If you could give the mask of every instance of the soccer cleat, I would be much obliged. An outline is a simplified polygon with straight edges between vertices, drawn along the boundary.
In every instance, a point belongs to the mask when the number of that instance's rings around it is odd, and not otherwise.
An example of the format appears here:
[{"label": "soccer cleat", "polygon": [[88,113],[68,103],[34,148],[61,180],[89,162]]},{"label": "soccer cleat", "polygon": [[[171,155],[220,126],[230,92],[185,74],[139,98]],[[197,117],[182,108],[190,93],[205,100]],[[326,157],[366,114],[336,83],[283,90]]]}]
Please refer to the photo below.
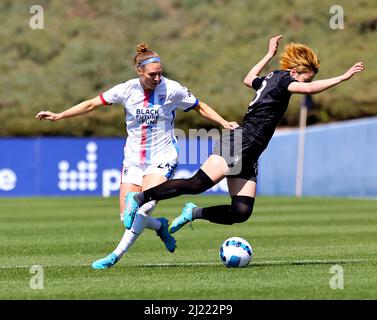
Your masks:
[{"label": "soccer cleat", "polygon": [[92,263],[92,268],[95,269],[104,269],[109,268],[116,264],[119,260],[119,257],[114,253],[112,253],[110,254],[104,258],[98,260]]},{"label": "soccer cleat", "polygon": [[161,239],[164,243],[167,250],[172,253],[175,251],[176,245],[176,241],[174,237],[169,233],[168,228],[168,220],[162,217],[157,219],[161,221],[161,226],[159,230],[156,231],[156,233]]},{"label": "soccer cleat", "polygon": [[182,227],[186,224],[192,222],[192,212],[193,208],[197,207],[194,203],[190,202],[187,202],[181,212],[181,215],[174,219],[170,227],[169,228],[170,233],[172,233],[172,234],[176,232]]},{"label": "soccer cleat", "polygon": [[126,202],[126,206],[124,211],[123,220],[124,225],[127,229],[131,229],[136,214],[139,208],[139,206],[135,199],[134,200],[134,195],[138,193],[139,192],[129,192],[126,197],[125,202]]}]

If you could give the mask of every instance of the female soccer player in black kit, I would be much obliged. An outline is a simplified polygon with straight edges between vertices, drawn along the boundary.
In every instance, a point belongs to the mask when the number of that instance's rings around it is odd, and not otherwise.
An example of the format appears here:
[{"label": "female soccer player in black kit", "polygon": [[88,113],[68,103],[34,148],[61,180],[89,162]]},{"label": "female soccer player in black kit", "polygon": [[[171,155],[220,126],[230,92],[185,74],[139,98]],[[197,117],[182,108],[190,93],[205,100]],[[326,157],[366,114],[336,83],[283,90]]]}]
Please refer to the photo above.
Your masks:
[{"label": "female soccer player in black kit", "polygon": [[222,137],[222,140],[215,145],[213,152],[194,176],[188,179],[173,179],[141,193],[129,193],[126,199],[125,216],[129,214],[133,218],[137,212],[143,212],[143,204],[153,200],[161,200],[175,197],[185,194],[198,194],[207,190],[226,177],[231,198],[231,204],[200,208],[192,203],[187,203],[183,209],[181,215],[175,219],[169,229],[171,233],[178,231],[181,227],[195,219],[204,219],[215,223],[229,225],[246,221],[251,215],[256,194],[257,160],[267,146],[279,122],[287,109],[291,93],[316,94],[349,79],[356,73],[363,71],[364,67],[362,62],[358,62],[342,75],[337,77],[311,82],[320,67],[318,57],[309,47],[296,43],[287,44],[280,58],[280,70],[273,71],[266,76],[260,77],[259,74],[276,53],[281,35],[270,38],[268,54],[254,66],[245,77],[244,81],[245,85],[256,90],[256,94],[249,106],[241,126]]}]

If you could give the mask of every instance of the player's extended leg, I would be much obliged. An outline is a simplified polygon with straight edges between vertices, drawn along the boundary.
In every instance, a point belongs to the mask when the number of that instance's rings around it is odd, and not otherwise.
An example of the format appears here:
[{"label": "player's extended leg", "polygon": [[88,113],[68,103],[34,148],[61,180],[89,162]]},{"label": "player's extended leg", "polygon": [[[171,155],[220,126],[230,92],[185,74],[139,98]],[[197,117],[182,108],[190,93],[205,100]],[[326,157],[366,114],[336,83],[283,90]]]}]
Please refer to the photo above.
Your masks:
[{"label": "player's extended leg", "polygon": [[194,176],[188,179],[173,179],[156,186],[141,193],[131,193],[126,196],[126,210],[127,214],[133,214],[145,203],[154,200],[160,200],[172,198],[185,194],[199,194],[209,189],[223,178],[229,170],[227,163],[221,156],[211,155],[205,162]]},{"label": "player's extended leg", "polygon": [[170,230],[171,233],[175,233],[184,225],[196,219],[203,219],[215,223],[229,225],[246,221],[251,215],[256,194],[256,183],[253,181],[240,178],[227,178],[228,186],[232,201],[231,200],[231,205],[220,205],[203,208],[198,207],[194,204],[190,202],[185,205],[180,216],[173,221]]},{"label": "player's extended leg", "polygon": [[110,254],[104,258],[98,260],[93,263],[92,266],[93,269],[105,269],[111,267],[118,262],[121,258],[135,242],[143,230],[145,229],[147,221],[147,216],[141,215],[138,214],[131,229],[125,231],[123,236],[116,249]]},{"label": "player's extended leg", "polygon": [[[140,235],[144,229],[146,224],[154,227],[153,228],[162,241],[164,242],[165,246],[169,252],[174,252],[176,246],[176,242],[175,240],[168,231],[168,220],[164,218],[155,218],[150,215],[158,203],[155,201],[150,201],[145,204],[136,212],[134,216],[130,215],[125,215],[124,223],[127,229],[133,230],[134,234]],[[160,174],[148,174],[143,177],[142,189],[145,190],[162,183],[168,179]]]},{"label": "player's extended leg", "polygon": [[[176,245],[175,239],[170,234],[168,231],[168,221],[164,218],[155,218],[150,215],[155,208],[158,202],[154,201],[149,201],[140,208],[132,219],[131,219],[130,215],[125,216],[125,225],[129,221],[130,225],[125,232],[124,241],[120,243],[117,249],[117,254],[124,254],[128,249],[136,240],[138,236],[142,233],[147,225],[153,225],[153,228],[164,243],[169,252],[174,252]],[[143,177],[142,184],[142,190],[145,190],[162,183],[168,179],[160,174],[150,174]],[[129,230],[132,232],[127,232]]]},{"label": "player's extended leg", "polygon": [[[125,230],[124,234],[116,249],[110,254],[104,258],[95,261],[91,266],[95,269],[104,269],[109,268],[116,264],[120,259],[128,250],[147,226],[155,230],[157,234],[165,244],[165,246],[169,252],[174,252],[176,246],[176,242],[173,236],[168,231],[168,220],[164,218],[155,218],[150,216],[156,205],[156,201],[152,201],[147,203],[141,208],[140,212],[138,211],[130,228]],[[162,176],[151,175],[145,177],[143,180],[142,187],[126,183],[121,184],[120,196],[125,194],[131,190],[146,188],[162,182],[166,180],[166,178]],[[124,201],[120,201],[120,207],[124,206]]]},{"label": "player's extended leg", "polygon": [[[168,228],[169,224],[167,219],[162,217],[157,219],[151,216],[152,211],[153,211],[157,204],[157,201],[150,201],[143,205],[139,210],[137,214],[144,214],[148,215],[149,220],[149,224],[154,223],[156,227],[156,233],[164,243],[167,250],[172,253],[175,251],[176,246],[176,242],[173,236],[169,233]],[[147,190],[164,182],[167,181],[167,177],[160,174],[149,174],[144,177],[143,181],[143,185],[142,187],[143,191]]]},{"label": "player's extended leg", "polygon": [[[120,219],[123,223],[123,213],[125,205],[124,200],[125,196],[130,192],[138,192],[142,190],[141,186],[136,184],[130,183],[126,183],[121,180],[119,195]],[[109,268],[116,264],[120,260],[121,256],[120,252],[115,253],[115,251],[107,256],[92,263],[92,269],[104,269]],[[125,247],[125,243],[130,243],[129,237],[137,238],[131,234],[127,234],[125,233],[122,238],[118,246],[118,247],[122,244],[123,249]]]}]

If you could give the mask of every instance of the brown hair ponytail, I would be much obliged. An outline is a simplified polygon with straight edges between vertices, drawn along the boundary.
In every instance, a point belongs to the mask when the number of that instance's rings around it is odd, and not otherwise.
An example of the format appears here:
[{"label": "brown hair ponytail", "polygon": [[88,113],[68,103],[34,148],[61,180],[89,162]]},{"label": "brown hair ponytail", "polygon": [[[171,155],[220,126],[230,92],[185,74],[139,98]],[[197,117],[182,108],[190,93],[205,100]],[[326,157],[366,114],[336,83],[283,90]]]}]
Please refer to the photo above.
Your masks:
[{"label": "brown hair ponytail", "polygon": [[155,52],[151,50],[150,49],[148,43],[144,42],[140,42],[142,43],[138,44],[136,49],[137,51],[137,53],[134,57],[134,63],[135,67],[140,67],[140,64],[149,59],[153,57],[159,57],[159,55]]}]

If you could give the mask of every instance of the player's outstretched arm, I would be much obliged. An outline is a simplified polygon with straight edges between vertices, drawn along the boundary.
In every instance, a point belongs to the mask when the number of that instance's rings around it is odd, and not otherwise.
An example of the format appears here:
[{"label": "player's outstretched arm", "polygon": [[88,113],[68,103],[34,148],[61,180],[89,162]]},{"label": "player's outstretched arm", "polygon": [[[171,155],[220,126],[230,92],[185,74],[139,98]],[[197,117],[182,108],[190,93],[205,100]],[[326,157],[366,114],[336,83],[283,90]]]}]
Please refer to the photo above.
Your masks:
[{"label": "player's outstretched arm", "polygon": [[288,90],[292,93],[315,94],[321,92],[338,84],[351,78],[355,74],[363,71],[364,67],[363,62],[359,62],[354,65],[342,75],[337,77],[321,80],[314,81],[309,83],[297,82],[293,82],[288,86]]},{"label": "player's outstretched arm", "polygon": [[204,117],[219,124],[225,128],[226,129],[234,129],[238,127],[239,125],[235,122],[231,122],[227,121],[223,118],[213,109],[205,103],[201,101],[200,101],[198,105],[194,110]]},{"label": "player's outstretched arm", "polygon": [[103,103],[99,96],[95,97],[95,98],[88,100],[82,102],[60,113],[55,113],[48,111],[40,111],[35,117],[36,119],[43,120],[57,121],[63,119],[75,117],[92,111],[103,105]]},{"label": "player's outstretched arm", "polygon": [[278,35],[273,37],[272,37],[269,42],[269,48],[267,54],[250,70],[244,79],[244,84],[249,87],[252,87],[252,83],[254,79],[258,76],[263,69],[273,57],[277,52],[280,39],[282,39],[282,35]]}]

